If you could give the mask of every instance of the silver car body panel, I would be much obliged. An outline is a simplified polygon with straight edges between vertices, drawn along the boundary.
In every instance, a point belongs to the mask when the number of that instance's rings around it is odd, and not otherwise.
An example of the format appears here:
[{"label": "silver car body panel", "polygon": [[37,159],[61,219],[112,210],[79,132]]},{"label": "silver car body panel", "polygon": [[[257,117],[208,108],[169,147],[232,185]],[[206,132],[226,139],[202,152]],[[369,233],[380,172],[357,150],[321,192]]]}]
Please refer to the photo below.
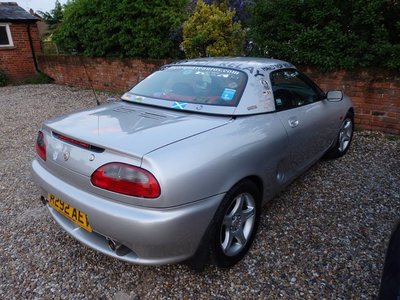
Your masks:
[{"label": "silver car body panel", "polygon": [[[195,253],[200,241],[224,194],[217,195],[191,204],[168,209],[152,209],[123,204],[116,202],[111,199],[87,192],[67,183],[47,170],[36,158],[32,163],[32,173],[36,182],[42,189],[42,196],[47,197],[48,192],[55,195],[74,207],[87,214],[94,232],[90,233],[69,220],[48,205],[46,205],[55,220],[73,237],[90,247],[105,254],[123,260],[139,264],[164,264],[178,262],[190,257]],[[127,254],[120,256],[108,248],[107,237],[126,246],[132,251]]]},{"label": "silver car body panel", "polygon": [[[188,114],[177,111],[148,107],[121,102],[100,106],[94,109],[87,110],[67,116],[61,117],[45,123],[44,125],[48,132],[54,131],[69,137],[75,137],[79,132],[79,140],[97,146],[101,148],[105,147],[110,150],[140,158],[145,154],[149,152],[180,140],[223,125],[230,121],[230,117],[223,117],[211,118],[198,114]],[[87,173],[86,165],[81,170],[82,174]],[[50,150],[51,154],[59,149],[51,148]]]},{"label": "silver car body panel", "polygon": [[[263,202],[268,201],[322,156],[335,143],[342,121],[353,104],[346,95],[340,102],[331,102],[325,99],[291,109],[276,112],[269,74],[274,70],[294,67],[286,62],[262,59],[225,59],[203,59],[179,62],[183,64],[226,67],[247,72],[248,80],[240,102],[229,114],[223,113],[214,105],[215,113],[187,105],[184,110],[174,110],[168,106],[156,108],[157,104],[144,101],[122,102],[108,104],[48,121],[42,127],[47,147],[47,160],[35,159],[32,164],[32,172],[35,182],[42,188],[44,197],[51,193],[87,214],[91,225],[96,233],[92,235],[79,227],[48,206],[52,215],[63,228],[78,240],[95,249],[117,258],[132,262],[146,264],[162,264],[180,261],[193,255],[225,194],[237,183],[245,178],[253,179],[263,192]],[[109,162],[122,162],[143,168],[152,173],[159,183],[162,192],[156,200],[123,195],[96,187],[91,184],[90,177],[97,168]],[[106,237],[116,240],[133,251],[123,257],[108,249],[106,245]],[[101,148],[98,152],[79,147],[58,138],[58,134]]]}]

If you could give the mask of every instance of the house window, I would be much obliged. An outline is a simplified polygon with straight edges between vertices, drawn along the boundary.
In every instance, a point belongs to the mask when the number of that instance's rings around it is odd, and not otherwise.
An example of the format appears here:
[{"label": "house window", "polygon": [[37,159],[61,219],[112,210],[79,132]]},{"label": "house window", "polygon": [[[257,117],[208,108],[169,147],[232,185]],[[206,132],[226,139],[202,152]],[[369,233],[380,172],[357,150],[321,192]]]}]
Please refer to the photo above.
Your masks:
[{"label": "house window", "polygon": [[0,48],[3,47],[10,47],[14,46],[12,38],[10,29],[9,24],[1,24],[0,22]]}]

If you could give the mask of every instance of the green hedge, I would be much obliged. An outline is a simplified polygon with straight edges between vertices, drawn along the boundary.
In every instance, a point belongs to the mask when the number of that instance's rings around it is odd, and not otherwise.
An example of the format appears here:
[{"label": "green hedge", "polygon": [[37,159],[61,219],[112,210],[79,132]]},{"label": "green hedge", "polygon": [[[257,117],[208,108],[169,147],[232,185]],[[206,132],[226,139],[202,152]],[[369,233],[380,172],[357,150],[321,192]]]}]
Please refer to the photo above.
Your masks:
[{"label": "green hedge", "polygon": [[174,40],[174,35],[185,19],[188,0],[176,0],[164,1],[160,0],[148,1],[134,1],[116,0],[112,1],[100,0],[74,0],[65,4],[63,17],[61,23],[55,32],[53,38],[62,51],[92,56],[125,57],[154,58],[176,57],[179,53],[179,41]]},{"label": "green hedge", "polygon": [[[237,8],[250,7],[249,20],[246,13],[246,31],[248,39],[253,45],[251,55],[284,59],[296,64],[316,66],[323,70],[348,69],[359,67],[381,67],[392,70],[400,70],[400,3],[396,0],[253,0],[230,1],[222,0],[206,0],[206,4],[217,3],[225,3],[221,7],[225,7],[228,3]],[[233,20],[237,17],[231,12],[222,18],[215,6],[203,7],[204,12],[196,10],[189,16],[197,0],[142,1],[72,0],[63,7],[63,17],[56,20],[63,20],[56,28],[53,38],[62,53],[75,53],[89,56],[155,58],[176,58],[182,55],[180,47],[184,48],[188,57],[202,55],[230,55],[243,53],[243,40],[244,33]],[[182,44],[182,25],[185,37]]]},{"label": "green hedge", "polygon": [[252,8],[251,27],[250,33],[252,41],[254,42],[253,55],[272,57],[289,60],[293,63],[314,65],[326,70],[341,68],[349,69],[357,67],[367,67],[378,66],[390,69],[400,69],[400,5],[399,1],[373,0],[348,0],[340,1],[328,0],[324,1],[316,0],[255,0]]}]

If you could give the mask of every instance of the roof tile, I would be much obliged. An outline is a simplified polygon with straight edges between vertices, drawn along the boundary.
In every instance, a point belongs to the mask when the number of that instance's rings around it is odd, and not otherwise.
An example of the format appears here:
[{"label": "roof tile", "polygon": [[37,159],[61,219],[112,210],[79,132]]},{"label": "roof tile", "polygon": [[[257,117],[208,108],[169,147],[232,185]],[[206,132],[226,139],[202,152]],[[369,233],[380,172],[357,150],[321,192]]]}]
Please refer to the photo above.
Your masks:
[{"label": "roof tile", "polygon": [[14,21],[25,22],[35,22],[39,20],[34,16],[29,13],[22,8],[15,2],[0,2],[0,22]]}]

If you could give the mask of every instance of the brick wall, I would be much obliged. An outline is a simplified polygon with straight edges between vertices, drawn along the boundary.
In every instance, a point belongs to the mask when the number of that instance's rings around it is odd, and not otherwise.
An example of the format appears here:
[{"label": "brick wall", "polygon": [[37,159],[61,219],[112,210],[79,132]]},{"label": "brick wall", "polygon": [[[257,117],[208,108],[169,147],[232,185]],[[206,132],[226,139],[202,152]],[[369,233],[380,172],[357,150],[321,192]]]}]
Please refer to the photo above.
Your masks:
[{"label": "brick wall", "polygon": [[372,130],[376,130],[388,133],[396,134],[400,134],[400,74],[392,73],[384,70],[372,69],[353,71],[342,71],[323,73],[309,67],[299,68],[306,73],[326,91],[338,89],[343,91],[352,98],[355,106],[356,112],[355,122],[358,128]]},{"label": "brick wall", "polygon": [[[0,67],[6,74],[11,81],[17,81],[31,77],[36,74],[33,58],[27,30],[29,24],[25,23],[10,23],[10,29],[14,47],[8,48],[0,48]],[[41,49],[38,31],[36,24],[30,24],[30,28],[31,36],[35,51],[36,54],[40,54]]]},{"label": "brick wall", "polygon": [[[342,90],[354,100],[356,115],[355,121],[358,128],[383,131],[387,133],[400,134],[400,74],[390,74],[371,70],[351,71],[343,71],[324,73],[308,67],[299,67],[314,80],[325,90]],[[125,91],[163,64],[168,63],[167,60],[110,59],[100,58],[83,58],[75,56],[38,56],[40,69],[54,79],[56,83],[86,87],[90,87],[89,78],[95,89]]]},{"label": "brick wall", "polygon": [[160,66],[168,63],[168,60],[151,60],[129,59],[117,59],[95,58],[89,58],[77,56],[39,56],[38,59],[41,71],[53,78],[56,83],[65,84],[83,87],[90,87],[90,81],[95,89],[119,91],[125,91],[141,80],[149,75]]}]

